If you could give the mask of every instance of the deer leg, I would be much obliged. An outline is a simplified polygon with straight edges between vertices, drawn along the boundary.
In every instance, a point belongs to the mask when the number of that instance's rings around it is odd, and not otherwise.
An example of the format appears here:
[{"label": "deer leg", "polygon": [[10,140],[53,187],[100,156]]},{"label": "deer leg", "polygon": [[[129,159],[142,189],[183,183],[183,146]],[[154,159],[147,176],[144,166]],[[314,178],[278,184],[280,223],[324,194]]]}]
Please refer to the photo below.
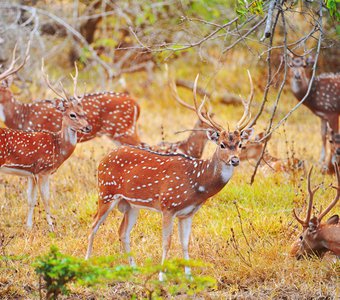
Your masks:
[{"label": "deer leg", "polygon": [[137,220],[139,213],[139,209],[133,208],[130,207],[124,214],[123,219],[119,228],[119,235],[122,248],[125,252],[129,254],[129,264],[132,266],[136,266],[134,259],[130,254],[131,250],[130,245],[130,233]]},{"label": "deer leg", "polygon": [[[330,119],[328,120],[331,131],[329,134],[331,137],[332,133],[338,133],[339,131],[339,123],[338,119],[339,119],[338,115],[334,115],[328,118]],[[333,162],[334,164],[336,160],[336,154],[333,149],[333,147],[329,147],[331,148],[331,152],[330,150],[327,166],[328,166],[328,171],[331,175],[332,174],[336,171],[335,170],[333,166]]]},{"label": "deer leg", "polygon": [[[171,238],[173,226],[174,217],[170,214],[163,214],[162,229],[162,243],[163,248],[162,261],[162,265],[163,265],[167,257],[167,255],[169,251],[171,243]],[[160,271],[159,276],[159,280],[162,281],[164,280],[164,273]]]},{"label": "deer leg", "polygon": [[95,221],[93,223],[91,233],[88,238],[88,245],[87,252],[85,258],[86,259],[87,259],[91,256],[93,244],[94,237],[98,230],[101,224],[104,222],[108,215],[116,205],[119,201],[119,199],[118,199],[116,200],[115,200],[110,203],[102,203],[100,199],[99,201],[99,205],[98,210],[95,217]]},{"label": "deer leg", "polygon": [[[179,223],[178,224],[179,236],[182,247],[184,259],[189,261],[189,253],[188,249],[190,236],[192,223],[192,216],[190,216],[186,218],[180,218],[178,219]],[[185,266],[185,274],[189,276],[191,275],[191,271],[190,267]]]},{"label": "deer leg", "polygon": [[31,230],[33,225],[33,218],[34,208],[36,204],[37,198],[37,182],[36,177],[28,177],[28,187],[27,191],[28,199],[28,205],[29,207],[27,221],[26,225],[29,230]]},{"label": "deer leg", "polygon": [[321,119],[321,128],[322,146],[320,158],[320,162],[322,165],[325,161],[326,155],[326,150],[327,132],[327,121],[323,119]]},{"label": "deer leg", "polygon": [[50,210],[49,201],[50,196],[49,185],[49,176],[47,175],[43,176],[38,177],[38,184],[41,196],[44,206],[46,215],[46,219],[50,229],[53,233],[54,229],[54,226],[53,221]]}]

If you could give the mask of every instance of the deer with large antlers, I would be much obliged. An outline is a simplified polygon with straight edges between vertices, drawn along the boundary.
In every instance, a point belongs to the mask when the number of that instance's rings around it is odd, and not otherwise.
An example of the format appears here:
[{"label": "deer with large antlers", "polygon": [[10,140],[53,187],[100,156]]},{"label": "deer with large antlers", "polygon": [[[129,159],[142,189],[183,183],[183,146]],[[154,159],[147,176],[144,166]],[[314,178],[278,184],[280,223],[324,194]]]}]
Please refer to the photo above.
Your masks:
[{"label": "deer with large antlers", "polygon": [[[82,98],[83,109],[86,114],[88,122],[92,127],[92,131],[88,133],[78,133],[78,142],[87,141],[101,135],[106,135],[116,143],[123,144],[139,145],[141,143],[136,125],[140,112],[140,108],[138,104],[132,97],[125,93],[105,92],[98,92],[100,93],[85,94]],[[7,70],[0,75],[0,113],[0,119],[8,128],[23,130],[47,130],[53,132],[61,131],[63,115],[50,100],[35,101],[27,104],[21,103],[14,98],[12,93],[9,88],[12,80],[12,75],[18,72],[24,65],[28,57],[27,53],[24,60],[19,66],[15,67],[15,50],[14,48],[12,62]]]},{"label": "deer with large antlers", "polygon": [[86,119],[86,116],[81,103],[81,99],[75,96],[71,99],[64,90],[65,99],[56,102],[56,107],[62,114],[62,128],[59,132],[37,131],[28,132],[24,131],[4,128],[0,128],[0,173],[20,176],[24,176],[28,178],[28,209],[27,226],[30,230],[33,225],[33,214],[37,199],[37,189],[39,189],[44,205],[48,224],[51,230],[55,230],[49,207],[49,177],[68,159],[75,149],[77,142],[77,132],[89,133],[91,129],[91,126]]},{"label": "deer with large antlers", "polygon": [[[340,97],[340,73],[334,74],[330,73],[328,74],[322,74],[314,79],[311,90],[303,104],[309,108],[314,114],[321,118],[322,151],[320,161],[324,162],[326,157],[327,127],[327,122],[330,127],[335,133],[339,132]],[[311,64],[312,60],[291,54],[291,58],[289,64],[290,68],[291,86],[292,91],[296,98],[300,101],[303,99],[307,92],[310,78],[306,71],[306,67]],[[328,170],[333,172],[333,167]]]},{"label": "deer with large antlers", "polygon": [[338,215],[334,215],[328,219],[325,223],[321,223],[323,218],[332,210],[338,202],[340,197],[340,181],[339,168],[337,164],[334,165],[337,181],[337,187],[332,186],[337,190],[335,198],[333,200],[326,209],[325,209],[317,216],[312,217],[313,201],[314,195],[320,187],[319,185],[312,189],[311,184],[311,179],[312,167],[310,170],[308,176],[308,185],[309,201],[307,211],[307,215],[305,221],[299,218],[295,210],[293,210],[295,218],[303,226],[303,231],[298,240],[292,246],[291,255],[296,257],[298,259],[315,255],[322,258],[324,254],[329,251],[337,255],[340,255],[340,224]]},{"label": "deer with large antlers", "polygon": [[[179,234],[185,259],[189,258],[188,246],[193,216],[207,199],[218,193],[228,182],[232,177],[234,169],[239,163],[239,154],[244,143],[249,139],[254,129],[247,127],[251,117],[249,106],[254,94],[254,89],[250,75],[251,91],[248,101],[244,101],[245,111],[234,131],[228,131],[211,119],[210,114],[202,115],[205,99],[198,106],[195,87],[194,94],[195,110],[200,120],[214,130],[207,132],[209,139],[218,145],[211,159],[203,160],[180,154],[162,154],[134,147],[121,147],[113,151],[101,161],[98,170],[98,179],[99,191],[98,208],[89,238],[89,243],[86,258],[90,257],[92,250],[95,235],[101,225],[105,220],[112,209],[117,205],[124,215],[119,231],[120,240],[126,252],[130,253],[130,233],[137,220],[139,209],[151,209],[162,213],[163,247],[162,263],[166,258],[170,247],[173,223],[176,216],[179,222]],[[134,259],[129,257],[130,264],[134,266]],[[185,271],[189,275],[191,269],[187,267]],[[163,274],[159,274],[162,280]]]}]

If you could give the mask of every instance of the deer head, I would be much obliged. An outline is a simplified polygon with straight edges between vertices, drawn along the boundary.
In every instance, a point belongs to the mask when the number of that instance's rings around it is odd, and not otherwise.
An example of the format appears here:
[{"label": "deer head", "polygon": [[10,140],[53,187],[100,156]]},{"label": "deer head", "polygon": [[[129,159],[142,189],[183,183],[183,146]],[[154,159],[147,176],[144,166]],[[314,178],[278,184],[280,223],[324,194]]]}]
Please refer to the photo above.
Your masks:
[{"label": "deer head", "polygon": [[212,114],[204,107],[207,99],[205,96],[200,104],[198,104],[196,89],[197,91],[198,74],[194,83],[193,94],[194,106],[190,105],[181,99],[178,94],[175,83],[172,81],[170,85],[173,95],[178,102],[185,107],[196,112],[197,115],[202,124],[204,124],[206,128],[201,128],[206,132],[208,139],[218,145],[218,148],[216,154],[219,159],[228,165],[237,166],[240,161],[239,156],[244,146],[250,139],[254,130],[247,127],[251,118],[250,105],[254,95],[254,88],[252,79],[249,72],[248,73],[251,89],[250,95],[247,100],[242,100],[244,111],[243,115],[237,123],[235,130],[232,131],[224,129],[224,127],[213,120]]},{"label": "deer head", "polygon": [[291,85],[292,89],[295,94],[298,94],[303,91],[308,87],[309,77],[306,71],[306,67],[311,65],[315,62],[311,56],[307,58],[290,53],[289,61],[288,62],[290,78],[291,78]]},{"label": "deer head", "polygon": [[77,87],[78,69],[75,63],[75,68],[76,72],[75,76],[71,76],[73,80],[74,86],[74,93],[73,98],[68,94],[61,83],[60,83],[61,92],[55,89],[49,80],[48,76],[44,70],[44,62],[42,62],[42,68],[41,68],[45,81],[48,86],[59,98],[57,99],[51,100],[51,102],[63,115],[63,127],[68,127],[71,131],[76,132],[80,131],[84,133],[88,133],[91,131],[92,127],[88,122],[84,111],[81,103],[82,97],[77,96]]},{"label": "deer head", "polygon": [[307,210],[307,215],[304,221],[297,216],[295,209],[293,211],[294,215],[297,220],[302,226],[303,230],[297,241],[292,246],[291,255],[296,257],[298,259],[314,255],[321,257],[328,251],[332,251],[338,255],[340,254],[340,228],[339,217],[338,215],[334,215],[328,219],[325,223],[321,223],[324,216],[330,212],[333,207],[337,204],[340,196],[340,182],[339,169],[337,164],[335,164],[337,183],[337,187],[331,186],[337,190],[336,196],[326,209],[321,212],[318,216],[311,217],[313,205],[313,199],[315,192],[319,189],[320,185],[312,189],[310,180],[312,171],[312,167],[310,170],[308,176],[308,184],[309,202]]}]

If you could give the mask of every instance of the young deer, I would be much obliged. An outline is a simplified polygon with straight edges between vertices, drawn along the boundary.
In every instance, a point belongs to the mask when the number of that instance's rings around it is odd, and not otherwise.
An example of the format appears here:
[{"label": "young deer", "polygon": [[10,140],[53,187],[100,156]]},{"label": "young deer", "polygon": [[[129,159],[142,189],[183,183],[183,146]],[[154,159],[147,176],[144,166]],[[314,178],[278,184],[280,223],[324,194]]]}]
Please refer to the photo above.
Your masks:
[{"label": "young deer", "polygon": [[[28,204],[29,208],[27,220],[27,226],[30,230],[33,225],[33,213],[37,198],[37,189],[38,187],[45,207],[47,222],[53,232],[54,228],[53,221],[50,213],[49,202],[49,177],[68,159],[75,149],[77,142],[77,132],[89,133],[92,127],[87,121],[79,98],[74,98],[71,100],[68,98],[58,102],[57,108],[62,114],[62,129],[58,132],[54,133],[45,131],[36,131],[28,132],[12,129],[0,128],[0,173],[20,176],[24,176],[28,178]],[[0,78],[6,75],[6,70],[5,75],[1,73]]]},{"label": "young deer", "polygon": [[[340,73],[335,74],[323,74],[315,78],[310,92],[307,98],[303,103],[306,106],[316,115],[321,118],[321,128],[322,142],[323,144],[320,161],[324,163],[326,156],[326,147],[327,121],[334,132],[339,132],[340,98]],[[299,102],[306,95],[310,78],[306,73],[306,66],[311,62],[304,58],[291,55],[290,64],[291,90]]]},{"label": "young deer", "polygon": [[[106,135],[114,141],[121,144],[139,145],[141,142],[137,130],[137,122],[140,112],[140,108],[137,102],[126,93],[100,92],[99,93],[85,94],[82,99],[83,110],[86,114],[88,122],[92,128],[91,132],[78,134],[78,142],[83,142],[94,138],[97,136]],[[2,83],[0,87],[0,120],[9,128],[23,130],[47,130],[53,132],[61,131],[63,115],[55,106],[53,101],[48,100],[36,101],[26,104],[21,103],[14,98],[12,93],[9,89],[12,79],[11,75],[16,73],[23,67],[27,57],[22,64],[15,68],[13,63],[8,70],[1,75],[0,80]],[[14,49],[12,63],[15,62],[15,49]]]},{"label": "young deer", "polygon": [[[174,218],[177,217],[179,222],[179,234],[185,259],[189,259],[188,247],[192,221],[192,217],[205,202],[209,198],[218,193],[228,182],[232,177],[234,169],[239,163],[239,155],[243,144],[249,139],[254,129],[246,128],[251,118],[249,106],[254,94],[253,84],[249,73],[251,92],[247,102],[244,101],[245,111],[237,125],[235,131],[228,131],[212,120],[210,115],[203,116],[202,111],[205,99],[198,106],[196,98],[196,88],[194,88],[194,96],[196,112],[200,120],[214,130],[208,132],[208,138],[218,145],[214,154],[210,159],[204,160],[194,158],[180,154],[161,154],[133,147],[122,147],[113,151],[102,160],[98,168],[98,179],[99,191],[98,208],[89,238],[89,243],[86,258],[91,256],[94,237],[100,226],[105,220],[112,209],[123,200],[123,206],[118,208],[125,213],[119,229],[120,240],[126,252],[130,253],[130,233],[137,219],[139,209],[151,209],[162,213],[163,245],[162,264],[166,258],[170,247]],[[129,257],[130,264],[134,266],[134,259]],[[186,267],[185,273],[190,274],[190,268]],[[159,274],[161,281],[163,275]]]},{"label": "young deer", "polygon": [[334,165],[337,181],[337,187],[332,186],[337,190],[335,198],[325,210],[324,210],[316,217],[311,218],[311,216],[313,205],[313,199],[315,192],[319,189],[319,185],[312,190],[310,180],[312,171],[312,167],[308,175],[308,183],[309,203],[307,211],[307,215],[305,220],[300,219],[294,210],[294,215],[297,220],[303,227],[303,231],[299,238],[292,246],[291,255],[299,259],[315,255],[322,258],[324,254],[329,251],[337,255],[340,255],[340,224],[338,215],[334,215],[327,220],[326,223],[321,223],[323,217],[330,212],[332,208],[336,205],[340,197],[340,178],[338,164]]}]

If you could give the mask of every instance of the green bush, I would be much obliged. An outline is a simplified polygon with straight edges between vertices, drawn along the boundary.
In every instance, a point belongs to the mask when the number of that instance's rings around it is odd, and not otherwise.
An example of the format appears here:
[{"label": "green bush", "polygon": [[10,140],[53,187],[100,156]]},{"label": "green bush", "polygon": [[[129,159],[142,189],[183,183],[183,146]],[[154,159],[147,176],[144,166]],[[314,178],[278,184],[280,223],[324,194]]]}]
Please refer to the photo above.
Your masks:
[{"label": "green bush", "polygon": [[[201,276],[192,276],[188,277],[184,272],[184,267],[188,266],[196,268],[205,266],[202,263],[194,261],[176,260],[168,261],[163,265],[154,265],[151,261],[147,261],[142,267],[133,267],[121,265],[114,265],[118,258],[112,257],[95,258],[87,261],[83,259],[62,254],[55,246],[52,246],[49,253],[42,257],[39,257],[33,264],[36,272],[45,283],[46,293],[46,299],[57,299],[60,294],[68,294],[69,292],[67,285],[72,282],[87,286],[91,286],[100,283],[111,282],[129,282],[137,286],[142,288],[148,299],[156,299],[165,294],[172,295],[180,293],[184,293],[188,295],[193,295],[202,291],[207,288],[215,287],[215,280],[209,277]],[[165,272],[165,281],[158,281],[158,273],[161,271]]]}]

